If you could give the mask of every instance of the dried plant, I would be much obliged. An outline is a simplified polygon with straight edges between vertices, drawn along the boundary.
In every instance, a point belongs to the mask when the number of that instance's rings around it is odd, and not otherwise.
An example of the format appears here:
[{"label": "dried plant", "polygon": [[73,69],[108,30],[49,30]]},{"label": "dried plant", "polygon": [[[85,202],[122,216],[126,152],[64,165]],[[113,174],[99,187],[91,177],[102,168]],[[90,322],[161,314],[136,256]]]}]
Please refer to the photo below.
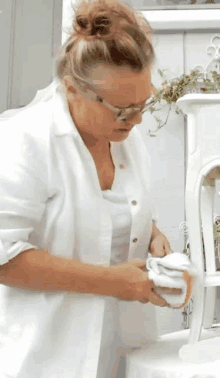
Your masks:
[{"label": "dried plant", "polygon": [[[158,108],[158,104],[162,104],[160,103],[163,102],[164,106],[169,105],[167,116],[165,122],[164,122],[159,118],[154,115],[154,117],[158,124],[158,128],[153,132],[156,132],[160,129],[166,124],[171,110],[173,109],[178,114],[182,114],[186,116],[180,108],[176,104],[178,99],[186,94],[193,93],[220,93],[220,75],[215,71],[210,71],[212,79],[204,78],[202,73],[197,70],[192,70],[188,76],[184,74],[179,77],[174,78],[170,80],[163,81],[162,86],[158,91],[153,85],[153,95],[150,104],[153,104],[148,108],[152,115],[155,111],[159,111],[163,108]],[[158,69],[158,73],[159,73],[161,77],[165,77],[164,73],[165,70]],[[149,130],[148,135],[152,137],[156,136]]]}]

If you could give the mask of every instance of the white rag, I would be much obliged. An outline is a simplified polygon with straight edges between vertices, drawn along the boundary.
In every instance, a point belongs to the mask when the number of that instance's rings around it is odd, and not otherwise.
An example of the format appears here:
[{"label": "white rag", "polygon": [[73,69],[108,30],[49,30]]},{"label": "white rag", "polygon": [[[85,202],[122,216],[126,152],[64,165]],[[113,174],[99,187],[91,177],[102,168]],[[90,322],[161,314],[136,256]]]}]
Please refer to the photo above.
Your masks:
[{"label": "white rag", "polygon": [[196,275],[196,271],[191,262],[189,258],[184,254],[178,252],[174,252],[163,257],[148,257],[146,261],[146,265],[149,279],[153,280],[154,284],[161,287],[168,288],[174,288],[183,290],[180,294],[171,293],[167,293],[162,289],[154,288],[155,292],[163,298],[167,303],[169,307],[174,308],[181,308],[185,306],[191,298],[193,290],[193,279]]}]

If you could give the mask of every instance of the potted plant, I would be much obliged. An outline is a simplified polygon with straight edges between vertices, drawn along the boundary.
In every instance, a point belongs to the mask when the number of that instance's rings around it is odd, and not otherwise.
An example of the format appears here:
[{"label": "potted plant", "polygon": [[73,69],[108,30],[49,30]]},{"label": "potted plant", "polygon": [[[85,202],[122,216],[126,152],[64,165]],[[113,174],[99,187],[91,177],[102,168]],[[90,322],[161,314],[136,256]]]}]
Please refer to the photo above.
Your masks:
[{"label": "potted plant", "polygon": [[[159,118],[154,115],[154,117],[158,124],[158,128],[153,132],[156,132],[160,129],[166,124],[171,110],[173,109],[178,114],[182,114],[186,116],[182,111],[176,104],[176,102],[178,99],[186,94],[193,93],[220,93],[220,75],[215,71],[210,71],[212,79],[206,78],[205,80],[203,73],[199,72],[199,70],[195,69],[190,72],[189,76],[184,74],[179,77],[174,78],[170,80],[163,81],[161,89],[156,89],[152,84],[152,89],[153,95],[149,104],[150,105],[148,109],[152,114],[157,111],[161,111],[162,108],[159,108],[159,103],[165,106],[169,105],[167,116],[165,122],[164,122]],[[157,69],[160,76],[164,78],[164,70]],[[152,137],[156,137],[149,129],[148,135]]]}]

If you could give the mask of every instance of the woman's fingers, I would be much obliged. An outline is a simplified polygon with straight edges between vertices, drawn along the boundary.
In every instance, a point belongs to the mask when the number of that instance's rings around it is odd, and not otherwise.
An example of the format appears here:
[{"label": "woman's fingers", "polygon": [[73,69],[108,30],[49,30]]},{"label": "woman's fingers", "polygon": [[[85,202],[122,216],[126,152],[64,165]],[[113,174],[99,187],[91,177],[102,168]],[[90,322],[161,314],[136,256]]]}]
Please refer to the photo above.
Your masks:
[{"label": "woman's fingers", "polygon": [[182,290],[181,289],[173,288],[164,287],[156,286],[156,289],[159,289],[166,293],[168,293],[181,294],[182,292]]}]

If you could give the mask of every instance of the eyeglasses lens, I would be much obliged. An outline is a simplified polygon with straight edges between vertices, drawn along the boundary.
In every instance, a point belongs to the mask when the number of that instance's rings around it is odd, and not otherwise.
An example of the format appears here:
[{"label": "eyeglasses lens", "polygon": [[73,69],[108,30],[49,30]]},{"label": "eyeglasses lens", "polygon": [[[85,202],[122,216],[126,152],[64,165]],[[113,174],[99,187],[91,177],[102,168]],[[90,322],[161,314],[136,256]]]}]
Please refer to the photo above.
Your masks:
[{"label": "eyeglasses lens", "polygon": [[145,104],[141,109],[137,111],[137,110],[130,113],[125,114],[119,113],[116,119],[119,121],[126,121],[133,118],[134,116],[140,112],[143,114],[145,112],[149,109],[149,104]]}]

